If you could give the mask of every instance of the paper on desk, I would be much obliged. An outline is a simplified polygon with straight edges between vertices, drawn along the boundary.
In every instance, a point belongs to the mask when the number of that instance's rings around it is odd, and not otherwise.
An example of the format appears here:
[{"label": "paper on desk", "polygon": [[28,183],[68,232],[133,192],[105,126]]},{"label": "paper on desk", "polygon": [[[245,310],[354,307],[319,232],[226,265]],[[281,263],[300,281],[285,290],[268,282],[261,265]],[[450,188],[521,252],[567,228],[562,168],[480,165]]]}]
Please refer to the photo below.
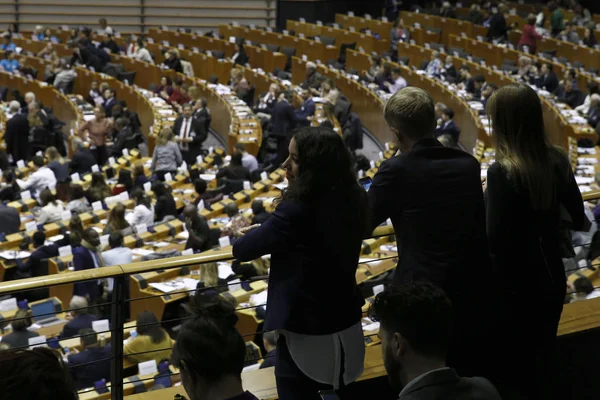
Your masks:
[{"label": "paper on desk", "polygon": [[177,234],[176,238],[187,239],[189,238],[189,232],[187,231],[183,231],[178,234]]},{"label": "paper on desk", "polygon": [[581,193],[588,192],[592,191],[592,188],[590,186],[584,185],[580,185],[578,186]]},{"label": "paper on desk", "polygon": [[64,237],[64,235],[56,235],[51,237],[47,240],[51,242],[56,242],[63,239]]},{"label": "paper on desk", "polygon": [[158,373],[156,360],[151,360],[149,361],[143,362],[138,364],[139,374],[141,376],[153,376],[157,374]]},{"label": "paper on desk", "polygon": [[143,249],[139,248],[135,248],[137,249],[132,249],[132,254],[138,255],[141,256],[145,256],[154,253],[152,250]]},{"label": "paper on desk", "polygon": [[584,147],[578,147],[577,150],[579,154],[590,154],[595,155],[596,153],[596,149],[593,147],[588,148]]},{"label": "paper on desk", "polygon": [[28,339],[29,349],[32,349],[38,347],[44,347],[46,344],[46,336],[38,336],[36,337],[32,337]]},{"label": "paper on desk", "polygon": [[166,247],[170,245],[169,243],[165,242],[159,242],[154,244],[154,247]]},{"label": "paper on desk", "polygon": [[594,182],[594,178],[592,177],[575,176],[576,183],[580,185],[586,184]]},{"label": "paper on desk", "polygon": [[259,369],[261,364],[260,363],[256,363],[251,365],[250,365],[243,368],[242,372],[245,372],[257,370]]},{"label": "paper on desk", "polygon": [[377,265],[383,261],[378,260],[380,259],[374,258],[359,258],[359,264],[365,264],[369,266],[373,266]]},{"label": "paper on desk", "polygon": [[264,305],[266,308],[267,300],[267,290],[265,290],[261,292],[250,296],[250,300],[249,301],[251,305],[255,307]]},{"label": "paper on desk", "polygon": [[3,251],[1,252],[0,253],[0,257],[9,260],[19,259],[28,258],[31,254],[30,252],[22,251]]},{"label": "paper on desk", "polygon": [[589,157],[578,157],[577,161],[579,165],[580,164],[597,164],[598,162],[599,161],[595,158]]},{"label": "paper on desk", "polygon": [[371,324],[369,324],[363,327],[363,331],[372,332],[377,330],[380,328],[380,324],[379,322],[375,322]]},{"label": "paper on desk", "polygon": [[149,283],[149,287],[150,286],[162,292],[167,293],[173,292],[176,291],[183,291],[187,288],[186,287],[184,283],[179,281],[167,281],[169,282],[153,283]]},{"label": "paper on desk", "polygon": [[225,262],[219,262],[218,265],[218,277],[221,279],[225,279],[232,275],[233,271],[230,264]]},{"label": "paper on desk", "polygon": [[215,179],[216,179],[216,175],[212,174],[200,174],[199,177],[205,181],[209,182]]}]

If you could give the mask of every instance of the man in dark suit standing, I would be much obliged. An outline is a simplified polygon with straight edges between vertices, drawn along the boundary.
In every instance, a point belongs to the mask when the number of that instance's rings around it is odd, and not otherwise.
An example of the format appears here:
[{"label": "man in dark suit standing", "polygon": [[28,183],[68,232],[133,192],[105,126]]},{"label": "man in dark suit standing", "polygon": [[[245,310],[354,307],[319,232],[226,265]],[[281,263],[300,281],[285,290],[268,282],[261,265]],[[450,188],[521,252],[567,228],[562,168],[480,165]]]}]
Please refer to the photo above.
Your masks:
[{"label": "man in dark suit standing", "polygon": [[397,400],[424,400],[443,399],[480,400],[501,400],[500,395],[492,383],[486,379],[481,377],[461,378],[454,369],[447,367],[445,358],[450,342],[452,319],[452,305],[443,291],[430,283],[424,282],[414,282],[405,284],[385,291],[377,295],[369,311],[369,316],[374,320],[380,322],[379,336],[382,342],[381,346],[385,368],[391,385],[401,392]]},{"label": "man in dark suit standing", "polygon": [[275,106],[272,113],[271,124],[272,122],[272,134],[277,140],[277,156],[273,164],[277,167],[286,160],[289,154],[288,148],[292,135],[292,133],[296,126],[299,118],[296,114],[292,105],[294,94],[292,91],[288,90],[283,93],[283,97]]},{"label": "man in dark suit standing", "polygon": [[494,279],[490,264],[486,231],[484,199],[480,176],[480,165],[476,159],[464,151],[444,147],[433,137],[436,124],[433,99],[426,91],[415,87],[407,87],[394,94],[388,101],[384,110],[385,121],[395,134],[401,154],[382,163],[368,193],[371,220],[373,228],[391,217],[398,243],[399,258],[394,277],[395,282],[399,284],[421,280],[429,280],[443,289],[451,300],[454,307],[454,327],[448,360],[449,364],[465,376],[486,375],[489,369],[497,368],[492,357],[493,341],[482,338],[494,331],[492,324],[485,317],[494,315],[494,304],[490,300],[495,292],[493,285],[480,285],[481,281],[493,283]]},{"label": "man in dark suit standing", "polygon": [[10,101],[9,108],[10,113],[15,115],[10,119],[9,119],[6,125],[5,139],[7,148],[6,149],[7,153],[12,156],[13,164],[20,160],[28,161],[30,155],[29,148],[29,131],[30,129],[27,115],[19,114],[20,106],[19,102],[15,101]]},{"label": "man in dark suit standing", "polygon": [[106,117],[110,118],[111,116],[112,118],[112,109],[116,104],[116,93],[114,89],[110,88],[109,88],[105,90],[104,95],[105,100],[103,105]]},{"label": "man in dark suit standing", "polygon": [[197,156],[201,154],[202,148],[202,144],[206,139],[208,135],[205,124],[200,120],[193,118],[193,108],[190,103],[183,105],[182,114],[175,122],[173,129],[175,136],[175,141],[179,144],[182,155],[188,166],[195,164]]},{"label": "man in dark suit standing", "polygon": [[460,133],[460,129],[455,123],[453,119],[454,117],[454,112],[451,108],[447,108],[442,111],[442,117],[441,115],[442,123],[440,127],[436,128],[435,135],[437,137],[444,135],[448,135],[453,139],[454,145],[458,144]]},{"label": "man in dark suit standing", "polygon": [[314,116],[316,110],[316,106],[313,100],[312,92],[309,90],[303,90],[302,94],[303,100],[303,104],[301,108],[295,110],[296,115],[301,121],[298,122],[302,124],[309,127],[310,123],[307,118]]}]

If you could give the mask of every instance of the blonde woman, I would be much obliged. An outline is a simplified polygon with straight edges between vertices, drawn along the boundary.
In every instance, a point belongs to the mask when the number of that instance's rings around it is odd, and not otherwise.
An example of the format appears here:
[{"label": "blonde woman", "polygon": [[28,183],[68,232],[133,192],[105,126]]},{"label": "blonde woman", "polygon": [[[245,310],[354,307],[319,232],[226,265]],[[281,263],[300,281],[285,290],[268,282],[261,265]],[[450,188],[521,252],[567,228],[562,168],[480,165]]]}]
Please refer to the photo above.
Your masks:
[{"label": "blonde woman", "polygon": [[109,214],[108,221],[106,227],[103,232],[103,234],[110,234],[116,232],[121,232],[125,236],[134,233],[132,228],[125,218],[125,212],[126,208],[122,203],[118,203],[111,209]]},{"label": "blonde woman", "polygon": [[174,134],[171,128],[164,128],[158,136],[152,159],[151,168],[152,172],[161,180],[164,180],[165,174],[170,173],[173,177],[177,169],[182,164],[182,155],[178,145],[173,139],[174,138]]},{"label": "blonde woman", "polygon": [[57,182],[63,182],[67,181],[70,176],[69,171],[69,163],[63,158],[55,147],[53,146],[47,148],[45,155],[48,161],[47,167],[53,171],[55,175]]}]

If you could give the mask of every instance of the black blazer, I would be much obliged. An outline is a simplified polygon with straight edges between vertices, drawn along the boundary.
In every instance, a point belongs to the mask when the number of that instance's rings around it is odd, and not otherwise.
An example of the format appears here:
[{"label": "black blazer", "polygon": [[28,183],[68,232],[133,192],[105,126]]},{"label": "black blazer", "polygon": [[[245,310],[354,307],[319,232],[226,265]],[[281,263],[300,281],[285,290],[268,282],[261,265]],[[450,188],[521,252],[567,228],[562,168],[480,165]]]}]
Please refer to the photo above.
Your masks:
[{"label": "black blazer", "polygon": [[[195,156],[200,155],[202,148],[203,142],[207,139],[208,133],[205,125],[199,120],[192,117],[190,123],[189,134],[193,141],[189,145],[189,152]],[[179,136],[182,126],[184,118],[180,116],[177,119],[174,124],[173,131],[175,136]]]},{"label": "black blazer", "polygon": [[179,58],[174,58],[176,59],[168,59],[164,61],[164,66],[165,64],[168,68],[173,70],[179,73],[183,73],[183,68],[181,62]]},{"label": "black blazer", "polygon": [[7,121],[6,126],[5,138],[7,149],[6,147],[6,152],[12,155],[14,162],[21,160],[27,161],[30,155],[29,142],[29,134],[30,126],[26,115],[22,114],[17,114]]},{"label": "black blazer", "polygon": [[254,225],[255,224],[261,224],[267,221],[271,216],[272,215],[268,212],[266,210],[255,215],[254,216],[251,223]]},{"label": "black blazer", "polygon": [[291,137],[292,133],[300,119],[296,114],[292,105],[284,101],[280,101],[275,106],[271,114],[272,132],[273,136],[286,137]]},{"label": "black blazer", "polygon": [[542,76],[537,80],[536,84],[538,87],[545,88],[548,92],[553,93],[555,92],[559,85],[559,82],[557,78],[555,73],[551,71],[547,76]]},{"label": "black blazer", "polygon": [[172,195],[166,194],[158,197],[155,207],[156,221],[159,222],[163,220],[166,216],[170,215],[176,218],[177,214],[176,204]]},{"label": "black blazer", "polygon": [[445,134],[449,134],[453,139],[454,143],[458,143],[460,134],[460,128],[455,124],[454,120],[450,120],[447,126],[442,125],[442,127],[436,130],[435,135],[436,133],[436,137],[438,137]]},{"label": "black blazer", "polygon": [[29,345],[28,339],[31,338],[39,336],[38,332],[31,332],[26,330],[24,331],[15,331],[7,335],[2,338],[2,342],[9,344],[11,348],[28,347]]},{"label": "black blazer", "polygon": [[82,175],[91,172],[91,167],[97,163],[93,155],[89,149],[81,149],[76,152],[73,156],[70,163],[70,167],[71,173],[79,173],[81,177]]},{"label": "black blazer", "polygon": [[19,213],[16,208],[5,206],[0,204],[0,231],[7,235],[19,232],[21,223]]},{"label": "black blazer", "polygon": [[98,319],[94,314],[85,314],[79,315],[71,320],[64,326],[62,331],[60,335],[61,340],[66,338],[70,338],[79,335],[79,332],[81,329],[92,328],[92,322]]},{"label": "black blazer", "polygon": [[449,368],[429,373],[411,385],[399,396],[398,400],[426,400],[449,399],[455,399],[468,400],[472,399],[485,400],[501,400],[500,396],[493,384],[486,379],[481,377],[467,378],[462,378],[457,374],[455,370]]},{"label": "black blazer", "polygon": [[263,361],[258,369],[262,369],[271,367],[275,367],[276,361],[276,349],[274,349],[267,353],[263,359]]},{"label": "black blazer", "polygon": [[239,65],[244,66],[249,61],[249,57],[247,56],[245,52],[241,53],[240,52],[234,60],[233,58],[234,66]]},{"label": "black blazer", "polygon": [[116,99],[117,98],[113,97],[104,102],[103,106],[105,111],[106,117],[112,117],[112,109],[116,104]]},{"label": "black blazer", "polygon": [[264,224],[240,238],[233,245],[233,256],[240,261],[250,261],[271,253],[271,263],[268,292],[268,304],[264,330],[285,329],[299,334],[319,335],[330,334],[341,331],[357,323],[361,318],[361,308],[364,302],[357,288],[355,277],[363,232],[355,221],[356,211],[348,204],[334,200],[332,194],[326,194],[314,204],[306,204],[294,201],[282,201],[273,214]]}]

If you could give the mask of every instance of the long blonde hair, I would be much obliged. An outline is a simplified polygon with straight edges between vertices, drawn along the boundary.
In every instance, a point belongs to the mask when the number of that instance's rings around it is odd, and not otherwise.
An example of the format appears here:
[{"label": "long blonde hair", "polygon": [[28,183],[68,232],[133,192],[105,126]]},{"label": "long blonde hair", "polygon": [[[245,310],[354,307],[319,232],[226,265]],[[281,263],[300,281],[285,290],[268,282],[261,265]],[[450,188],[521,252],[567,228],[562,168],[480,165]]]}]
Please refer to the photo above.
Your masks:
[{"label": "long blonde hair", "polygon": [[156,143],[157,146],[164,145],[166,144],[173,139],[174,135],[174,134],[171,128],[165,128],[163,129],[162,129],[158,136]]},{"label": "long blonde hair", "polygon": [[64,163],[64,160],[56,148],[57,147],[52,146],[47,148],[45,154],[48,159],[49,162],[53,161],[57,161],[62,164]]},{"label": "long blonde hair", "polygon": [[218,267],[217,263],[207,263],[205,264],[201,264],[199,270],[199,278],[204,284],[206,288],[213,287],[217,286],[218,282]]},{"label": "long blonde hair", "polygon": [[545,133],[541,102],[536,92],[528,86],[523,84],[511,84],[501,88],[494,93],[488,102],[486,111],[492,124],[492,137],[496,153],[496,159],[506,171],[510,179],[526,192],[532,207],[536,210],[548,210],[555,202],[556,198],[557,178],[555,173],[557,166],[564,180],[568,179],[570,167],[568,160],[563,150],[550,144]]}]

